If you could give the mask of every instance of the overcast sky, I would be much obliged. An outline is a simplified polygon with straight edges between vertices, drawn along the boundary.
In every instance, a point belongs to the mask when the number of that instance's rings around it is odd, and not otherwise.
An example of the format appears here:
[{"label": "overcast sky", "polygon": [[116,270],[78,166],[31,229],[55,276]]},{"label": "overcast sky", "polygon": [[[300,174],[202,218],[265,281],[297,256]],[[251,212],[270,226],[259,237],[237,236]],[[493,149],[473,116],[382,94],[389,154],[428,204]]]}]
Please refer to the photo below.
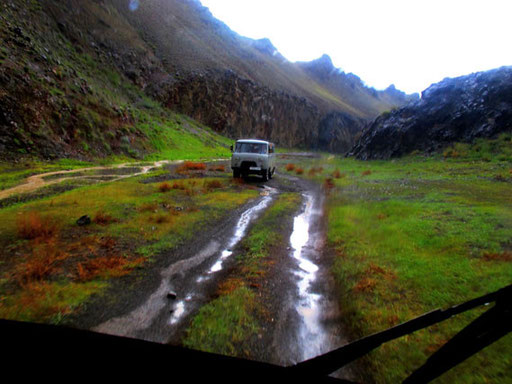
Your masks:
[{"label": "overcast sky", "polygon": [[512,64],[512,0],[422,0],[313,0],[201,0],[202,4],[210,9],[213,15],[224,22],[233,30],[242,35],[256,39],[268,37],[280,52],[290,61],[307,61],[315,59],[326,53],[331,57],[335,66],[359,76],[368,85],[382,90],[394,82],[396,87],[409,93],[420,92],[431,84],[447,77],[452,77]]}]

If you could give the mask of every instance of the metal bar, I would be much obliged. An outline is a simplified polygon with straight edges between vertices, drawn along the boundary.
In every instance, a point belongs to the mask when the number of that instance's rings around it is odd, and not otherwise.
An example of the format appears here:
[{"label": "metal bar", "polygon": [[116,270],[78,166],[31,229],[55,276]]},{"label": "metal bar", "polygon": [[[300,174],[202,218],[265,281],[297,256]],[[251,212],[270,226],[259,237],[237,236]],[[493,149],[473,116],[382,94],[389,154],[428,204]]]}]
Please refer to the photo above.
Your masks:
[{"label": "metal bar", "polygon": [[493,307],[484,313],[467,326],[445,344],[428,359],[425,364],[412,373],[403,383],[426,383],[436,378],[507,334],[512,331],[512,303],[509,299],[508,303],[499,302]]},{"label": "metal bar", "polygon": [[512,296],[512,284],[499,290],[468,301],[456,306],[443,310],[438,309],[396,326],[383,331],[363,338],[348,344],[340,348],[322,355],[288,368],[291,370],[313,375],[327,375],[366,354],[384,343],[414,332],[445,320],[453,316],[485,304],[496,301],[501,298],[506,298],[510,299]]}]

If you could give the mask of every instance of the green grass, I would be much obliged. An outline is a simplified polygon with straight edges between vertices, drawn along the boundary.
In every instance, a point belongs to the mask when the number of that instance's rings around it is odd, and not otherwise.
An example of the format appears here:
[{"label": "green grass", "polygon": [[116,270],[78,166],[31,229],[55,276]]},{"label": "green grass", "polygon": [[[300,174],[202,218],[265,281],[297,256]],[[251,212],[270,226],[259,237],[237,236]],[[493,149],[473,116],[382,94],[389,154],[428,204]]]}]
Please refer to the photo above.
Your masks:
[{"label": "green grass", "polygon": [[71,313],[82,305],[91,295],[100,293],[107,287],[107,283],[102,281],[95,281],[84,283],[71,283],[67,281],[44,283],[34,283],[13,295],[3,296],[0,305],[0,318],[5,319],[14,319],[20,321],[59,323],[65,316]]},{"label": "green grass", "polygon": [[246,287],[241,287],[226,295],[219,297],[200,309],[199,313],[195,316],[190,327],[187,331],[187,335],[183,341],[184,346],[209,352],[231,355],[235,355],[239,344],[247,340],[247,335],[257,333],[260,328],[254,316],[256,302],[254,293]]},{"label": "green grass", "polygon": [[[181,245],[237,207],[258,195],[257,190],[236,185],[226,178],[187,179],[181,182],[187,187],[183,190],[173,189],[166,192],[159,191],[160,182],[148,183],[145,177],[135,177],[119,181],[80,187],[76,189],[25,203],[18,203],[0,210],[0,246],[0,317],[22,320],[53,322],[55,315],[60,319],[88,300],[92,294],[102,293],[112,279],[125,275],[155,260],[164,251]],[[37,228],[37,223],[42,223],[42,228],[53,228],[51,235],[34,239],[24,238],[19,228],[22,221],[29,222],[35,213],[39,215],[35,224],[30,224],[32,228]],[[76,225],[76,219],[86,214],[94,220],[88,227],[81,228]],[[205,183],[212,180],[219,181],[219,187],[211,190],[205,189]],[[103,224],[93,222],[99,212],[109,220]],[[35,273],[27,282],[21,279],[27,269]]]},{"label": "green grass", "polygon": [[76,169],[91,166],[91,163],[72,159],[61,159],[51,162],[45,162],[38,160],[28,160],[22,164],[0,163],[0,190],[11,188],[23,182],[28,177],[37,174],[56,171]]},{"label": "green grass", "polygon": [[[415,155],[390,161],[375,161],[365,162],[331,156],[323,158],[312,164],[298,160],[295,165],[304,167],[304,175],[323,182],[329,177],[335,188],[330,189],[327,208],[329,228],[328,239],[337,255],[333,271],[343,293],[340,300],[347,322],[355,337],[362,337],[415,317],[434,309],[447,307],[495,290],[512,283],[512,264],[507,256],[512,250],[512,162],[509,156],[511,148],[509,134],[493,140],[454,145],[456,155],[426,157]],[[369,382],[392,383],[401,381],[447,340],[479,314],[477,310],[384,345],[365,359]],[[511,375],[512,339],[510,334],[441,377],[438,382],[505,383]],[[309,176],[308,169],[314,166],[323,166],[322,171]],[[333,176],[337,169],[339,178]]]}]

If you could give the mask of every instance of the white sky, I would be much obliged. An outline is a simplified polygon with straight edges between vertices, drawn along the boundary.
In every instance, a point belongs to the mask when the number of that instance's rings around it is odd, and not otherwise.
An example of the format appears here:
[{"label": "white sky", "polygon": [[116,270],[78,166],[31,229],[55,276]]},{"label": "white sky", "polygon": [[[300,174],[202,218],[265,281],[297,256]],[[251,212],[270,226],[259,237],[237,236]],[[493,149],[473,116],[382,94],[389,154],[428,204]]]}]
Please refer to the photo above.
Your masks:
[{"label": "white sky", "polygon": [[512,0],[375,0],[200,0],[215,16],[241,35],[257,39],[268,37],[280,52],[290,61],[307,61],[315,59],[326,53],[331,57],[335,66],[359,76],[367,85],[382,89],[393,83],[397,88],[409,93],[420,92],[431,84],[447,77],[453,77],[512,64]]}]

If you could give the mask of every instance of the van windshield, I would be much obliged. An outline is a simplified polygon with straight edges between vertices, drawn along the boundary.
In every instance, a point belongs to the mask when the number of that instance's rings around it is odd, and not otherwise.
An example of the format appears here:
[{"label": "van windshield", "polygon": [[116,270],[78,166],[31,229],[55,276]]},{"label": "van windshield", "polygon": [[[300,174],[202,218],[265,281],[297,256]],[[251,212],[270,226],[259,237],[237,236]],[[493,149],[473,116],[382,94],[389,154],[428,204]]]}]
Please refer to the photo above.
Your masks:
[{"label": "van windshield", "polygon": [[251,153],[266,154],[268,145],[263,143],[256,143],[238,142],[237,144],[236,142],[235,152],[240,153]]}]

